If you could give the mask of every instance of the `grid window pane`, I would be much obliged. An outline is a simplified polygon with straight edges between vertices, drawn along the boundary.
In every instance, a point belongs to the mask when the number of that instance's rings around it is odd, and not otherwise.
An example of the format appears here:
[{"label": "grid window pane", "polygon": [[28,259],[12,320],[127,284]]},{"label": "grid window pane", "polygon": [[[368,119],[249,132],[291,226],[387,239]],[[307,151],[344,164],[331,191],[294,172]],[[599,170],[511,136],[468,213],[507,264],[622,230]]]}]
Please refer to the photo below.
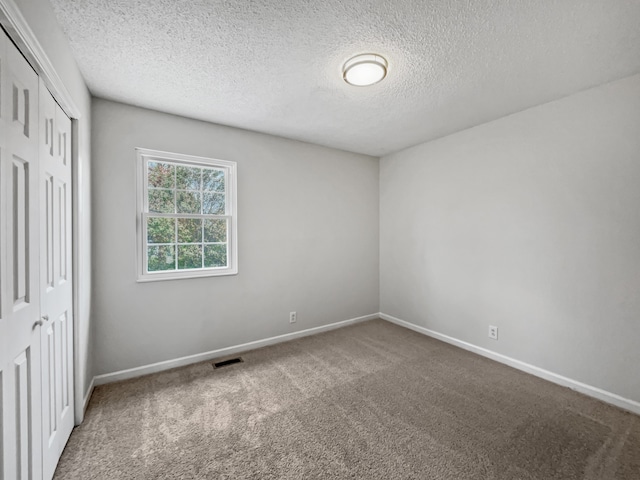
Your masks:
[{"label": "grid window pane", "polygon": [[145,195],[139,201],[137,235],[141,258],[138,263],[138,277],[140,281],[147,281],[204,276],[237,274],[235,245],[236,225],[235,213],[236,163],[157,151],[139,148],[138,153],[138,186]]},{"label": "grid window pane", "polygon": [[184,213],[197,214],[201,213],[201,205],[202,201],[200,192],[178,191],[176,194],[176,207],[177,213]]},{"label": "grid window pane", "polygon": [[204,245],[204,268],[221,267],[227,267],[227,244],[216,244],[214,245]]},{"label": "grid window pane", "polygon": [[174,202],[174,190],[156,189],[149,189],[148,195],[149,213],[175,213]]},{"label": "grid window pane", "polygon": [[202,245],[198,244],[194,244],[192,245],[178,245],[178,269],[191,269],[202,268]]},{"label": "grid window pane", "polygon": [[167,163],[150,161],[148,164],[148,186],[155,188],[164,188],[171,189],[175,188],[175,166]]},{"label": "grid window pane", "polygon": [[203,171],[203,190],[211,192],[225,192],[225,171],[217,169],[209,169],[205,168]]},{"label": "grid window pane", "polygon": [[183,190],[200,191],[201,187],[202,169],[198,167],[176,166],[176,188]]},{"label": "grid window pane", "polygon": [[219,242],[227,242],[227,224],[226,220],[222,219],[208,219],[204,221],[204,242],[208,243]]},{"label": "grid window pane", "polygon": [[176,222],[174,218],[167,218],[149,217],[147,220],[147,241],[149,244],[168,243],[175,243],[175,226]]},{"label": "grid window pane", "polygon": [[205,192],[203,196],[203,213],[213,215],[225,215],[225,193],[207,193]]},{"label": "grid window pane", "polygon": [[182,218],[178,218],[178,243],[198,243],[202,242],[202,219]]},{"label": "grid window pane", "polygon": [[175,245],[164,245],[162,246],[149,246],[147,249],[147,260],[148,264],[147,268],[148,272],[174,270],[175,268]]}]

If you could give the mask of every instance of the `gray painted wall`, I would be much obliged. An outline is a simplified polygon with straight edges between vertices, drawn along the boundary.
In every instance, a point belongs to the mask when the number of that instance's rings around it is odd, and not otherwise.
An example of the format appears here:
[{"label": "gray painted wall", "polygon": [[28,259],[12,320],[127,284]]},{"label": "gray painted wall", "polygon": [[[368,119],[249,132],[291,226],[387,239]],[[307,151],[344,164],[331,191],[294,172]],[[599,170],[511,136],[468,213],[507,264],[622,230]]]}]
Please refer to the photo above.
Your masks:
[{"label": "gray painted wall", "polygon": [[[382,158],[380,180],[381,312],[640,402],[640,230],[640,75],[611,83]],[[487,331],[490,324],[499,326],[499,341],[488,340]]]},{"label": "gray painted wall", "polygon": [[78,162],[76,166],[77,174],[75,181],[74,201],[77,205],[79,214],[74,223],[74,239],[79,255],[74,270],[78,286],[77,311],[74,312],[76,329],[75,334],[78,338],[76,353],[79,359],[78,366],[80,370],[75,377],[81,379],[80,391],[83,397],[87,392],[94,374],[93,369],[93,358],[91,349],[93,332],[90,314],[91,306],[91,166],[90,158],[91,108],[91,97],[73,57],[66,38],[57,23],[49,0],[17,0],[17,5],[73,99],[81,114],[78,133]]},{"label": "gray painted wall", "polygon": [[[323,325],[378,312],[379,267],[378,159],[237,129],[210,124],[94,98],[93,105],[94,250],[95,254],[93,316],[96,327],[95,363],[99,375]],[[238,165],[239,275],[144,283],[136,283],[135,147],[139,147],[236,161]],[[289,311],[297,311],[298,323],[288,324]]]}]

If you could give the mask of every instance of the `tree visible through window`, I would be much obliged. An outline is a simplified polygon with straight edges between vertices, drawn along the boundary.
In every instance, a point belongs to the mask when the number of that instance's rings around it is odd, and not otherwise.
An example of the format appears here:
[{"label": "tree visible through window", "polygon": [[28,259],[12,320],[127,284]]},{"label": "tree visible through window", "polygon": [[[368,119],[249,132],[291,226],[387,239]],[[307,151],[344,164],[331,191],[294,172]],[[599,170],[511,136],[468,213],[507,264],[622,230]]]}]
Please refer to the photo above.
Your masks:
[{"label": "tree visible through window", "polygon": [[143,280],[237,273],[235,243],[235,162],[231,162],[138,149],[138,174],[141,185],[139,203],[139,234],[142,246],[139,279]]}]

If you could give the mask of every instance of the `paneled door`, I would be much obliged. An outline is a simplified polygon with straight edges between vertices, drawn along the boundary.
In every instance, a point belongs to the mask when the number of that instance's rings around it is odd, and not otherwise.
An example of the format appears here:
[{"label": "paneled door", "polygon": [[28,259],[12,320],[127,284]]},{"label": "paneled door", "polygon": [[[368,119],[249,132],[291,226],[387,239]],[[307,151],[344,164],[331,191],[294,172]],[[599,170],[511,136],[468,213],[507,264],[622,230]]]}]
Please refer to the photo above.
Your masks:
[{"label": "paneled door", "polygon": [[43,450],[43,480],[51,480],[58,460],[74,426],[73,361],[71,234],[71,122],[54,100],[42,81],[40,81],[40,102],[39,106],[40,130],[40,245],[40,306],[44,324],[41,329],[42,390]]},{"label": "paneled door", "polygon": [[0,414],[0,480],[40,479],[42,474],[41,389],[41,334],[39,276],[39,197],[40,171],[38,161],[38,77],[4,33],[0,32],[0,239],[2,253],[0,259]]}]

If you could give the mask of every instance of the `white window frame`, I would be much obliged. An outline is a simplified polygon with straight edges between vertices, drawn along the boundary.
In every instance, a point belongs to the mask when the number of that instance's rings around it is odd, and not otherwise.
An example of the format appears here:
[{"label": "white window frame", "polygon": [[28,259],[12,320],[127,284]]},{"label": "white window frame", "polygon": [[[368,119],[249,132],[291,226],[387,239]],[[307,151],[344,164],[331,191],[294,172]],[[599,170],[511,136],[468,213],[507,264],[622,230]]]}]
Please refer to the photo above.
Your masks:
[{"label": "white window frame", "polygon": [[[237,229],[237,162],[161,151],[142,148],[136,148],[136,172],[137,194],[136,222],[137,282],[145,282],[229,275],[238,274]],[[151,272],[147,272],[147,216],[157,216],[148,212],[148,172],[147,165],[149,161],[155,161],[188,166],[198,166],[219,168],[226,170],[225,183],[225,215],[189,214],[162,214],[179,218],[227,218],[229,227],[227,233],[227,267],[218,267]]]}]

